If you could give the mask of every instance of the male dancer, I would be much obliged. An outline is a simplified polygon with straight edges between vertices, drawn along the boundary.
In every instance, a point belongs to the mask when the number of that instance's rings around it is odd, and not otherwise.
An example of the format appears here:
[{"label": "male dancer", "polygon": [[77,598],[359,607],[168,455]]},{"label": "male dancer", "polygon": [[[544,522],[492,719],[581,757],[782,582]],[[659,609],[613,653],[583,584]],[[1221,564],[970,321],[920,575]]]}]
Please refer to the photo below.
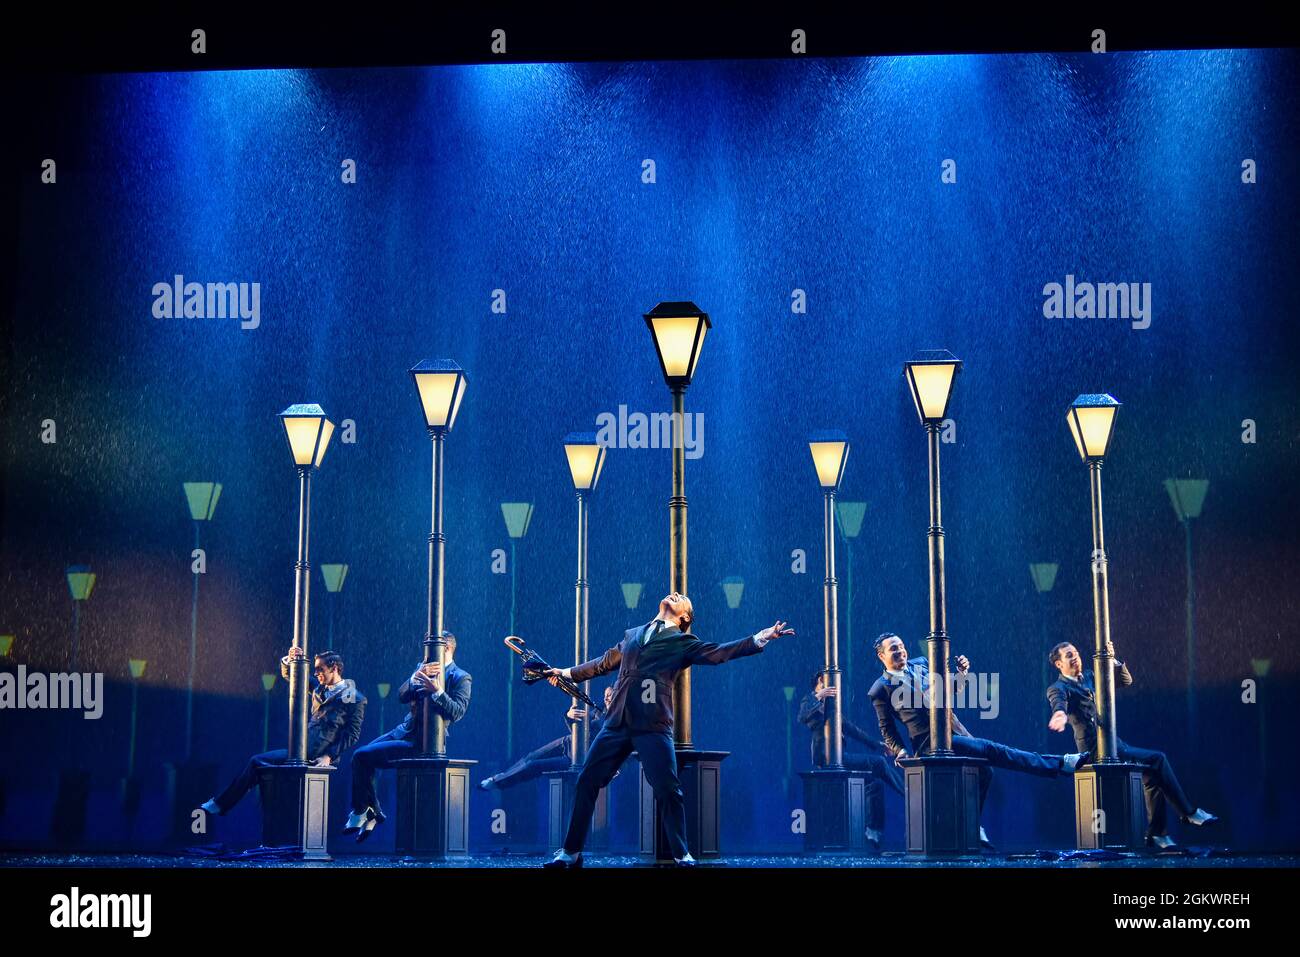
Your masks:
[{"label": "male dancer", "polygon": [[446,643],[446,665],[441,671],[436,662],[419,665],[399,690],[399,700],[410,705],[410,710],[399,725],[355,752],[352,761],[352,798],[351,811],[344,828],[344,833],[356,833],[357,843],[367,839],[375,827],[387,818],[379,805],[376,790],[379,770],[400,759],[414,757],[420,737],[423,699],[431,696],[433,709],[443,717],[449,725],[461,719],[469,708],[472,680],[470,674],[457,666],[453,660],[457,644],[456,636],[444,631],[442,636]]},{"label": "male dancer", "polygon": [[685,596],[673,592],[661,599],[657,619],[626,632],[622,641],[597,659],[570,668],[549,670],[548,674],[562,676],[580,683],[618,669],[605,726],[592,743],[576,785],[574,804],[564,845],[544,867],[565,868],[582,867],[582,849],[586,840],[597,795],[635,749],[661,809],[662,824],[676,866],[696,865],[687,848],[684,797],[678,778],[672,730],[674,719],[674,682],[681,671],[693,665],[715,665],[737,658],[760,653],[770,640],[795,633],[782,621],[750,637],[724,644],[703,642],[690,632],[694,619],[692,602]]},{"label": "male dancer", "polygon": [[[352,679],[343,679],[343,658],[335,652],[324,651],[314,657],[314,675],[318,683],[311,696],[311,711],[307,727],[307,760],[318,767],[337,764],[343,751],[353,746],[359,740],[367,699],[358,691]],[[208,814],[225,815],[258,783],[258,770],[263,767],[285,763],[289,756],[287,749],[277,749],[252,756],[243,770],[221,794],[206,801],[200,808]],[[281,661],[281,675],[288,681],[290,660],[306,657],[302,646],[293,646]]]},{"label": "male dancer", "polygon": [[[1076,746],[1080,751],[1095,752],[1097,744],[1097,717],[1093,673],[1084,671],[1081,657],[1072,643],[1062,642],[1051,649],[1049,659],[1061,675],[1048,689],[1047,697],[1052,713],[1048,728],[1055,732],[1063,732],[1068,721],[1074,733]],[[1120,760],[1142,765],[1145,802],[1148,810],[1147,845],[1162,849],[1175,845],[1167,833],[1166,800],[1174,804],[1184,822],[1198,827],[1217,822],[1217,816],[1192,805],[1183,791],[1164,752],[1134,747],[1117,738],[1115,742],[1115,754]],[[1113,643],[1107,640],[1106,646],[1120,685],[1127,687],[1134,682],[1126,663],[1115,658]]]},{"label": "male dancer", "polygon": [[[843,752],[842,761],[845,768],[869,772],[865,782],[866,837],[870,854],[879,852],[885,824],[885,808],[883,785],[887,784],[899,794],[904,795],[901,772],[896,765],[881,756],[882,752],[893,758],[893,752],[887,750],[881,742],[873,739],[846,715],[842,715],[842,731],[845,738],[852,738],[866,745],[868,752]],[[812,692],[803,698],[797,720],[811,730],[811,753],[813,767],[820,768],[825,765],[827,728],[825,699],[837,695],[837,688],[827,682],[825,672],[816,672],[812,677]]]},{"label": "male dancer", "polygon": [[[920,755],[929,745],[929,715],[927,706],[930,678],[927,659],[919,657],[909,659],[902,639],[894,633],[884,633],[875,640],[874,647],[885,670],[868,691],[877,712],[882,739],[889,750],[895,754],[895,764],[909,756],[906,746],[895,734],[895,721],[902,724],[910,738],[913,754]],[[970,735],[957,716],[952,714],[952,749],[955,754],[983,759],[989,763],[979,766],[981,812],[992,780],[992,766],[1047,777],[1073,772],[1083,756],[1079,754],[1045,755],[1020,750]],[[957,656],[958,681],[968,672],[970,664],[966,656]],[[982,825],[979,838],[986,850],[994,850]]]},{"label": "male dancer", "polygon": [[[536,778],[548,772],[565,770],[574,764],[571,753],[573,736],[570,732],[530,752],[505,770],[482,780],[478,786],[484,790],[509,788]],[[566,712],[565,719],[569,726],[586,718],[586,710],[576,703]],[[612,687],[607,687],[604,692],[605,709],[609,708],[613,691]],[[593,718],[591,727],[594,732],[598,732],[603,723],[603,719]]]}]

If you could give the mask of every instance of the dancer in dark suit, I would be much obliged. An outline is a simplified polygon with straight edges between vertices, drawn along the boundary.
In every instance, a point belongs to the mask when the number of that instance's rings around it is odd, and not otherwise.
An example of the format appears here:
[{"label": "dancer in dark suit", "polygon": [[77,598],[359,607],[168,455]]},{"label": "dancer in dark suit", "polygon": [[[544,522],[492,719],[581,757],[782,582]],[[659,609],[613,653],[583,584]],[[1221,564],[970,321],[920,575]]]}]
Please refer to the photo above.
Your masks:
[{"label": "dancer in dark suit", "polygon": [[[868,750],[861,752],[843,752],[842,761],[845,768],[868,772],[864,793],[866,820],[866,835],[869,851],[879,851],[885,825],[884,785],[888,785],[900,795],[904,795],[901,771],[892,761],[893,752],[887,750],[881,742],[872,738],[845,715],[841,715],[843,737],[863,743]],[[824,672],[817,672],[811,677],[812,690],[801,702],[798,720],[811,731],[811,756],[813,767],[825,767],[827,727],[825,699],[836,695],[837,689],[828,683]]]},{"label": "dancer in dark suit", "polygon": [[658,617],[647,625],[628,630],[619,644],[609,649],[602,657],[568,669],[551,669],[549,673],[582,682],[617,670],[606,724],[592,743],[576,785],[574,804],[564,845],[544,867],[579,867],[597,796],[635,749],[662,811],[662,824],[673,857],[678,866],[695,866],[687,846],[684,798],[678,778],[672,730],[674,719],[674,684],[679,672],[694,665],[715,665],[737,658],[760,653],[770,640],[795,633],[781,621],[750,637],[725,644],[703,642],[691,633],[693,606],[687,597],[673,592],[661,599]]},{"label": "dancer in dark suit", "polygon": [[356,833],[357,842],[365,840],[386,817],[379,805],[376,790],[379,770],[400,759],[415,757],[422,727],[422,700],[431,696],[432,706],[449,725],[463,718],[469,706],[472,683],[471,675],[459,667],[453,659],[457,644],[456,636],[444,631],[447,653],[445,669],[440,673],[437,663],[420,664],[399,690],[399,700],[411,706],[401,724],[355,752],[352,761],[351,811],[343,833]]},{"label": "dancer in dark suit", "polygon": [[[534,779],[548,772],[565,770],[577,762],[572,760],[571,749],[574,735],[567,733],[528,753],[504,771],[484,779],[478,786],[484,790],[510,788]],[[565,714],[566,723],[570,726],[586,717],[586,710],[576,703]],[[591,728],[594,737],[604,725],[603,719],[592,717]],[[607,687],[604,692],[605,706],[608,709],[612,694],[612,687]]]},{"label": "dancer in dark suit", "polygon": [[[1084,671],[1082,659],[1074,645],[1065,641],[1052,648],[1049,659],[1061,675],[1048,689],[1047,697],[1051,711],[1050,731],[1063,732],[1067,722],[1073,731],[1077,749],[1091,753],[1096,751],[1098,722],[1093,671]],[[1192,805],[1178,781],[1171,764],[1163,752],[1134,747],[1117,738],[1115,744],[1116,755],[1120,760],[1142,765],[1145,803],[1148,811],[1147,845],[1164,849],[1175,844],[1168,835],[1166,802],[1173,804],[1186,824],[1201,826],[1217,822],[1217,816]],[[1113,643],[1107,640],[1107,650],[1116,672],[1117,683],[1125,688],[1133,684],[1133,678],[1126,664],[1115,659]]]},{"label": "dancer in dark suit", "polygon": [[[317,766],[337,765],[343,752],[359,741],[367,698],[357,690],[353,680],[343,678],[343,658],[335,652],[327,651],[314,656],[314,675],[318,683],[311,695],[311,710],[307,728],[307,760]],[[252,756],[242,771],[222,793],[201,805],[203,811],[220,816],[228,813],[258,782],[258,772],[261,768],[285,763],[289,757],[287,749],[277,749]],[[281,676],[288,681],[290,659],[305,657],[302,647],[294,646],[281,661]]]},{"label": "dancer in dark suit", "polygon": [[[883,742],[894,755],[896,763],[909,755],[906,744],[897,736],[895,722],[901,724],[910,740],[913,755],[921,755],[930,745],[928,697],[931,692],[928,662],[925,658],[908,658],[903,640],[894,633],[885,633],[875,640],[874,648],[885,670],[868,691],[876,710]],[[1024,751],[971,735],[954,713],[952,717],[952,747],[955,754],[985,759],[987,764],[979,766],[980,806],[982,810],[992,778],[992,766],[1047,777],[1073,772],[1083,756],[1079,754],[1045,755]],[[958,682],[962,682],[971,665],[965,656],[957,656]],[[981,825],[980,842],[988,849],[993,849]]]}]

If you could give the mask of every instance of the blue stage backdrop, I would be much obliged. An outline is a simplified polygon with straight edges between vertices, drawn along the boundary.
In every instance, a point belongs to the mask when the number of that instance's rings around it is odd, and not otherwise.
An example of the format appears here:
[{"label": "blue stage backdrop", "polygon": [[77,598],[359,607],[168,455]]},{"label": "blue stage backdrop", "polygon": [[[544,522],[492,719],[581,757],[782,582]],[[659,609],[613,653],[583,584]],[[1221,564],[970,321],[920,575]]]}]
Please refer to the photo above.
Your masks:
[{"label": "blue stage backdrop", "polygon": [[[500,502],[536,503],[518,551],[517,633],[559,662],[572,657],[576,506],[560,440],[608,415],[664,412],[669,400],[641,314],[661,300],[693,299],[714,320],[686,404],[703,422],[698,457],[687,460],[691,592],[700,636],[730,641],[786,617],[799,631],[758,658],[695,673],[695,743],[733,752],[725,767],[726,849],[794,849],[798,788],[785,789],[787,723],[822,659],[821,499],[805,438],[811,429],[843,428],[852,440],[841,499],[869,503],[853,553],[852,634],[841,541],[841,660],[851,659],[850,717],[870,728],[871,639],[891,629],[919,651],[927,630],[925,440],[899,373],[914,350],[944,347],[963,359],[942,459],[953,650],[999,678],[997,717],[964,716],[974,731],[1022,747],[1073,751],[1069,736],[1049,734],[1041,684],[1046,650],[1060,639],[1091,646],[1089,482],[1066,429],[1065,409],[1079,392],[1109,391],[1124,402],[1105,476],[1114,642],[1138,679],[1120,698],[1120,732],[1133,743],[1168,750],[1195,801],[1224,815],[1229,844],[1278,850],[1298,846],[1297,777],[1286,723],[1297,704],[1296,377],[1297,55],[1282,51],[1197,52],[464,67],[90,76],[33,87],[16,121],[20,189],[15,293],[4,343],[0,634],[15,636],[3,668],[66,669],[74,621],[66,567],[85,563],[98,577],[80,613],[80,664],[109,680],[103,718],[24,711],[0,713],[0,841],[17,846],[46,840],[60,767],[86,767],[94,781],[86,844],[157,840],[162,824],[122,825],[113,799],[128,759],[129,659],[143,659],[136,766],[148,808],[159,806],[163,764],[182,759],[194,534],[181,483],[216,480],[224,489],[203,537],[194,746],[226,776],[262,745],[262,672],[275,672],[290,640],[297,487],[277,414],[292,402],[320,402],[341,427],[313,487],[311,648],[324,649],[331,596],[335,643],[370,702],[366,739],[379,733],[377,682],[400,683],[421,656],[430,449],[408,368],[423,358],[453,358],[469,372],[468,392],[446,449],[447,625],[461,637],[457,661],[475,676],[471,712],[451,733],[451,754],[480,759],[475,779],[505,764],[510,581],[493,550],[510,550]],[[590,507],[591,653],[650,618],[668,583],[669,450],[613,447]],[[1002,774],[985,821],[1006,847],[1070,842],[1070,786]],[[1194,737],[1186,720],[1186,541],[1163,481],[1208,479],[1203,515],[1194,520],[1198,711]],[[175,279],[247,284],[246,318],[160,317]],[[515,754],[558,734],[565,700],[551,689],[515,689]],[[1094,318],[1052,300],[1086,284],[1131,283],[1130,314]],[[285,739],[285,685],[272,690],[271,746]],[[256,811],[243,807],[223,836],[255,840]],[[486,845],[491,798],[475,796],[473,841]],[[327,596],[318,567],[348,563],[343,592]],[[1054,589],[1038,595],[1028,566],[1059,563]],[[809,765],[807,732],[793,726],[793,771]],[[721,582],[743,578],[740,608],[729,609]],[[626,608],[620,582],[644,583],[639,608]],[[901,807],[891,803],[890,847],[901,844]]]}]

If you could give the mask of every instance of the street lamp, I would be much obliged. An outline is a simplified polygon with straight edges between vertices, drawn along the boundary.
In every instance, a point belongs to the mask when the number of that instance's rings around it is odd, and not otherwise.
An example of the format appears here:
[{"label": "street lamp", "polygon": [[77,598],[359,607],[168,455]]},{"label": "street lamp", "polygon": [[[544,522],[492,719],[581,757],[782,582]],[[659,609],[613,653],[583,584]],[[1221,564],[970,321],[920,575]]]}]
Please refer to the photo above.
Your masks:
[{"label": "street lamp", "polygon": [[1091,564],[1094,619],[1094,671],[1098,717],[1096,750],[1092,757],[1092,764],[1076,772],[1076,838],[1079,848],[1136,848],[1142,843],[1146,808],[1133,796],[1140,793],[1140,767],[1121,761],[1117,752],[1114,660],[1109,651],[1110,627],[1108,588],[1108,561],[1105,547],[1101,471],[1113,437],[1119,402],[1108,394],[1085,394],[1078,396],[1067,411],[1067,422],[1079,456],[1089,466],[1092,540]]},{"label": "street lamp", "polygon": [[73,634],[70,670],[75,673],[77,666],[79,635],[80,603],[89,598],[95,584],[96,576],[87,565],[75,565],[67,567],[66,576],[70,592],[74,602]]},{"label": "street lamp", "polygon": [[277,675],[273,673],[263,673],[260,678],[264,693],[263,749],[264,753],[269,748],[269,726],[271,694],[277,679]]},{"label": "street lamp", "polygon": [[[500,504],[510,542],[510,575],[511,585],[510,630],[508,634],[514,635],[516,631],[516,603],[517,585],[516,562],[516,542],[525,536],[529,527],[533,511],[533,503],[510,502]],[[507,762],[513,760],[513,695],[514,683],[511,679],[513,672],[513,663],[506,668],[507,738]]]},{"label": "street lamp", "polygon": [[[433,703],[433,694],[421,696],[420,738],[416,745],[416,757],[397,762],[398,802],[395,844],[398,853],[429,857],[462,856],[467,853],[469,766],[476,762],[446,757],[446,720]],[[417,390],[432,449],[431,528],[428,539],[427,612],[422,663],[437,663],[445,677],[447,644],[444,626],[445,536],[443,529],[444,485],[443,481],[444,441],[454,425],[467,387],[466,372],[450,360],[426,360],[409,369]]]},{"label": "street lamp", "polygon": [[299,505],[292,647],[303,649],[303,656],[290,659],[289,668],[289,765],[306,765],[307,689],[311,659],[306,657],[308,637],[310,576],[309,554],[311,473],[320,466],[335,428],[321,407],[315,404],[296,404],[285,409],[280,416],[289,448],[299,479]]},{"label": "street lamp", "polygon": [[847,436],[841,431],[815,432],[809,439],[809,446],[824,500],[823,519],[824,559],[824,673],[828,686],[835,691],[828,699],[826,715],[824,766],[829,770],[837,770],[843,767],[842,752],[842,711],[840,697],[840,670],[838,664],[838,616],[835,550],[835,495],[842,479],[850,445]]},{"label": "street lamp", "polygon": [[867,502],[836,501],[836,514],[839,528],[845,544],[846,572],[845,638],[844,699],[841,707],[851,710],[854,698],[853,663],[854,645],[852,619],[854,600],[853,567],[854,543],[860,534],[864,520]]},{"label": "street lamp", "polygon": [[919,419],[927,434],[929,503],[928,554],[930,631],[926,642],[930,685],[927,703],[929,722],[928,745],[923,754],[903,760],[906,788],[908,853],[928,856],[964,856],[979,853],[978,774],[983,760],[955,755],[952,746],[952,714],[949,687],[949,638],[946,625],[945,533],[942,523],[940,461],[940,438],[956,376],[963,363],[946,350],[922,351],[904,365],[904,375]]},{"label": "street lamp", "polygon": [[[595,432],[573,432],[564,438],[564,448],[576,495],[578,508],[577,577],[575,584],[575,641],[574,662],[575,666],[588,660],[588,584],[587,569],[588,547],[588,523],[587,496],[595,490],[603,467],[607,449],[597,441]],[[571,766],[576,768],[585,757],[589,740],[590,718],[589,713],[581,722],[575,722],[571,729]],[[583,691],[589,693],[590,683],[584,682]]]},{"label": "street lamp", "polygon": [[378,719],[380,732],[383,733],[384,723],[384,713],[385,703],[391,689],[390,683],[378,683],[376,687],[380,698],[380,705]]},{"label": "street lamp", "polygon": [[129,659],[128,664],[131,681],[131,708],[127,776],[128,780],[134,777],[134,770],[138,705],[138,683],[145,670],[147,662],[142,659]]},{"label": "street lamp", "polygon": [[[672,395],[673,406],[672,495],[669,502],[670,520],[670,592],[687,595],[687,502],[685,491],[684,395],[693,378],[705,336],[711,327],[710,317],[692,302],[661,302],[643,317],[652,334],[662,373]],[[691,669],[684,669],[677,677],[675,691],[675,745],[680,750],[692,749],[691,716]]]},{"label": "street lamp", "polygon": [[930,732],[928,753],[932,755],[952,755],[952,711],[946,690],[949,661],[949,640],[946,628],[946,592],[944,538],[941,513],[940,433],[951,395],[953,382],[963,363],[944,349],[920,352],[905,365],[905,375],[919,417],[926,430],[928,447],[929,501],[930,524],[928,534],[930,614],[930,632],[927,643],[928,661],[933,693],[929,701]]},{"label": "street lamp", "polygon": [[1186,702],[1189,740],[1196,740],[1196,729],[1197,721],[1195,673],[1196,667],[1195,614],[1195,594],[1192,534],[1192,520],[1200,517],[1208,486],[1208,480],[1186,479],[1167,479],[1164,483],[1177,517],[1185,530],[1186,587],[1186,641],[1187,649]]},{"label": "street lamp", "polygon": [[1039,700],[1039,707],[1046,697],[1049,680],[1049,672],[1052,667],[1048,657],[1049,637],[1048,619],[1049,615],[1047,594],[1053,589],[1059,567],[1058,563],[1030,563],[1029,569],[1036,593],[1042,596],[1039,601],[1040,624],[1041,696]]},{"label": "street lamp", "polygon": [[[446,360],[425,360],[409,370],[417,387],[432,448],[431,530],[428,541],[427,626],[423,646],[423,662],[445,666],[444,613],[444,578],[445,536],[443,530],[443,442],[454,424],[467,384],[466,374],[456,363]],[[444,757],[446,753],[446,724],[441,714],[432,707],[431,696],[422,698],[422,729],[418,749],[422,756]]]},{"label": "street lamp", "polygon": [[[209,482],[183,482],[183,489],[194,528],[194,548],[197,552],[201,546],[201,524],[212,519],[222,488],[221,483]],[[196,660],[198,603],[200,574],[197,565],[192,562],[192,592],[191,629],[187,678],[185,737],[184,756],[188,765],[192,752],[193,706],[193,689]]]},{"label": "street lamp", "polygon": [[15,639],[15,635],[0,635],[0,658],[10,657]]},{"label": "street lamp", "polygon": [[341,649],[335,644],[334,635],[335,606],[339,600],[336,596],[341,592],[348,572],[349,565],[334,563],[320,565],[322,577],[329,597],[327,601],[329,611],[328,616],[327,649],[338,653]]}]

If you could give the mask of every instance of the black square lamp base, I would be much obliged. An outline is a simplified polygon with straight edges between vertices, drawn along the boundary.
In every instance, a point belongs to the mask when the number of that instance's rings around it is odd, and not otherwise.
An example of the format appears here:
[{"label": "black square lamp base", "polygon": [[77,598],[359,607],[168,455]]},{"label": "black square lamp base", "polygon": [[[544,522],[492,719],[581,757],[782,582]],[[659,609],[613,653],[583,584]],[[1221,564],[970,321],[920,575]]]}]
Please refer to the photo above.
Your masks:
[{"label": "black square lamp base", "polygon": [[[720,855],[721,805],[721,763],[730,752],[677,749],[676,754],[678,776],[684,793],[688,852],[697,860],[717,859]],[[655,863],[672,863],[673,858],[661,825],[658,802],[642,768],[640,772],[640,854],[654,859]]]},{"label": "black square lamp base", "polygon": [[[548,848],[553,851],[562,847],[572,812],[577,779],[581,771],[580,767],[543,774],[547,790],[547,830]],[[606,851],[609,847],[609,788],[605,787],[598,794],[584,851]]]},{"label": "black square lamp base", "polygon": [[410,758],[394,762],[397,774],[397,803],[395,837],[395,852],[400,855],[428,859],[463,858],[468,856],[469,830],[470,769],[478,761],[446,758]]},{"label": "black square lamp base", "polygon": [[905,775],[906,843],[908,855],[930,858],[978,857],[981,852],[979,833],[979,768],[987,763],[981,759],[959,756],[921,756],[901,760]]},{"label": "black square lamp base", "polygon": [[863,772],[844,769],[820,769],[802,772],[805,816],[804,849],[808,854],[860,853],[865,849],[866,803],[866,776]]},{"label": "black square lamp base", "polygon": [[331,861],[327,848],[329,780],[336,769],[332,766],[319,767],[307,765],[277,765],[262,768],[258,771],[262,805],[262,844],[267,847],[289,847],[305,861]]},{"label": "black square lamp base", "polygon": [[1135,850],[1144,847],[1146,818],[1141,765],[1116,762],[1086,765],[1077,769],[1074,775],[1076,842],[1078,849]]}]

